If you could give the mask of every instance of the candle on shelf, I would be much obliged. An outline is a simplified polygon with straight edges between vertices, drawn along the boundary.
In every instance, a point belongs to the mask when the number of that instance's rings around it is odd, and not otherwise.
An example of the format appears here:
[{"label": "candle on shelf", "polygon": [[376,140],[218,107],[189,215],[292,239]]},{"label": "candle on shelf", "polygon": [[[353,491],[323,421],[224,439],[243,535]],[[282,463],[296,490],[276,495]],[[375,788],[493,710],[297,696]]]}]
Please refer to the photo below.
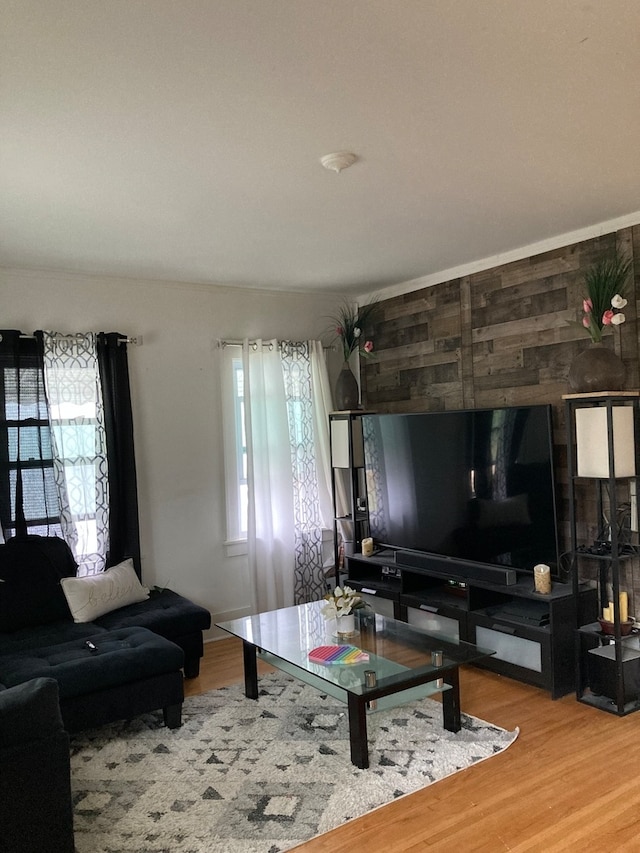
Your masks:
[{"label": "candle on shelf", "polygon": [[619,593],[620,621],[623,623],[628,621],[628,593],[625,591]]},{"label": "candle on shelf", "polygon": [[543,594],[550,594],[551,588],[550,567],[545,564],[538,564],[534,566],[534,586],[535,592]]}]

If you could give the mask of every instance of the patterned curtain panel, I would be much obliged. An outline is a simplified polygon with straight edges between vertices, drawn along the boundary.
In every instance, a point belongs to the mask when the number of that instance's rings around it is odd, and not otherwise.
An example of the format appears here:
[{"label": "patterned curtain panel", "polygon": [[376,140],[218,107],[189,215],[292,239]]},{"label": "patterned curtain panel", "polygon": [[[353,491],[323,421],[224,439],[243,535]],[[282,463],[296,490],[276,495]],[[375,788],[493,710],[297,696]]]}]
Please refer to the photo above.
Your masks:
[{"label": "patterned curtain panel", "polygon": [[320,511],[318,473],[316,463],[314,416],[312,398],[311,363],[308,343],[283,342],[281,346],[282,366],[285,388],[293,478],[295,543],[294,596],[296,604],[318,600],[325,592],[322,543],[323,529]]},{"label": "patterned curtain panel", "polygon": [[103,405],[96,349],[96,334],[90,333],[66,336],[44,331],[44,373],[52,440],[54,477],[58,493],[63,536],[70,546],[79,565],[78,575],[94,574],[104,570],[109,541],[108,530],[108,471],[105,440]]},{"label": "patterned curtain panel", "polygon": [[[333,410],[332,391],[327,368],[326,355],[321,341],[310,341],[312,407],[314,420],[316,467],[318,481],[320,517],[325,530],[332,531],[334,512],[332,492],[331,461],[329,427],[329,412]],[[333,539],[331,535],[329,561],[333,567]]]}]

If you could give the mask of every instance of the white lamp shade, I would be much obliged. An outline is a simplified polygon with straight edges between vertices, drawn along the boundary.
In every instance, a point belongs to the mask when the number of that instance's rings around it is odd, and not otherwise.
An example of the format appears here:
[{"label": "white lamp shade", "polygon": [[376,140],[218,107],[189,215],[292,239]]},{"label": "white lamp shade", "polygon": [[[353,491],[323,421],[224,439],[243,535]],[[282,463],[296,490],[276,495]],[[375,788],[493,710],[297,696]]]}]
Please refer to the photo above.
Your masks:
[{"label": "white lamp shade", "polygon": [[[576,408],[577,475],[582,477],[601,478],[610,478],[609,456],[609,446],[607,428],[607,409],[604,407]],[[636,476],[634,429],[634,409],[629,406],[613,406],[612,411],[612,420],[614,443],[614,476],[618,478]]]},{"label": "white lamp shade", "polygon": [[[332,466],[338,468],[363,467],[364,461],[362,423],[360,418],[339,418],[331,420],[331,436]],[[352,426],[352,439],[353,459],[349,460],[349,426],[350,422]]]}]

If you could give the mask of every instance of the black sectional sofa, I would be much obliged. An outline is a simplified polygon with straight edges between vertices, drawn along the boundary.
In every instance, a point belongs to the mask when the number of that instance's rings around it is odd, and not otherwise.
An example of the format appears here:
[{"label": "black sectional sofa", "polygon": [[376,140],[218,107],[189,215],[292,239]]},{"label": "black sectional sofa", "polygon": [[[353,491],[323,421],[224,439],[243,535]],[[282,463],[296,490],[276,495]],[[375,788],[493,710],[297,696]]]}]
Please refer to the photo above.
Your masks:
[{"label": "black sectional sofa", "polygon": [[122,567],[109,568],[96,582],[107,581],[106,587],[89,604],[108,611],[87,622],[70,604],[65,590],[78,569],[68,546],[59,538],[27,536],[0,545],[0,849],[17,853],[74,853],[73,822],[69,759],[69,733],[163,708],[165,723],[171,728],[180,727],[184,676],[196,677],[203,650],[203,633],[211,624],[210,612],[169,590],[143,590],[131,566],[124,566],[124,577],[132,574],[130,586],[139,600],[121,607],[109,584]]},{"label": "black sectional sofa", "polygon": [[108,603],[115,608],[89,621],[74,621],[62,584],[64,579],[75,577],[77,566],[66,543],[55,537],[28,536],[10,540],[0,547],[0,689],[13,687],[34,678],[49,677],[58,681],[61,714],[66,730],[71,733],[163,707],[167,724],[172,727],[179,726],[183,691],[183,676],[196,677],[203,650],[203,631],[210,627],[211,617],[208,611],[170,590],[154,589],[142,600],[119,607],[117,598]]},{"label": "black sectional sofa", "polygon": [[10,853],[74,853],[73,813],[70,774],[69,736],[64,729],[60,712],[57,682],[52,679],[38,678],[0,692],[0,850]]}]

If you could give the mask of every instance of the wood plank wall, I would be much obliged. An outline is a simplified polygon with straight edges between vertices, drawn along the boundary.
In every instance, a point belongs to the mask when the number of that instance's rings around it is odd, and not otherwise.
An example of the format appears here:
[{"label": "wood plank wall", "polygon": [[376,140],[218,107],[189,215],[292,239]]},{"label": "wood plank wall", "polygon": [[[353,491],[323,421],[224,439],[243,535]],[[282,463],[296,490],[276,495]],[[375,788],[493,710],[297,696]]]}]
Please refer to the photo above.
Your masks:
[{"label": "wood plank wall", "polygon": [[[568,547],[568,509],[565,432],[563,394],[568,393],[567,376],[572,359],[589,344],[588,334],[578,325],[568,321],[581,321],[585,270],[615,247],[634,261],[634,275],[627,294],[626,321],[605,340],[621,355],[627,370],[626,389],[640,389],[638,318],[640,294],[640,225],[382,301],[378,317],[366,336],[373,338],[376,358],[361,363],[362,405],[377,412],[409,412],[549,403],[553,406],[554,435],[562,551]],[[587,543],[596,537],[598,525],[591,488],[579,488],[580,538]],[[634,571],[636,583],[640,584],[639,571]]]}]

